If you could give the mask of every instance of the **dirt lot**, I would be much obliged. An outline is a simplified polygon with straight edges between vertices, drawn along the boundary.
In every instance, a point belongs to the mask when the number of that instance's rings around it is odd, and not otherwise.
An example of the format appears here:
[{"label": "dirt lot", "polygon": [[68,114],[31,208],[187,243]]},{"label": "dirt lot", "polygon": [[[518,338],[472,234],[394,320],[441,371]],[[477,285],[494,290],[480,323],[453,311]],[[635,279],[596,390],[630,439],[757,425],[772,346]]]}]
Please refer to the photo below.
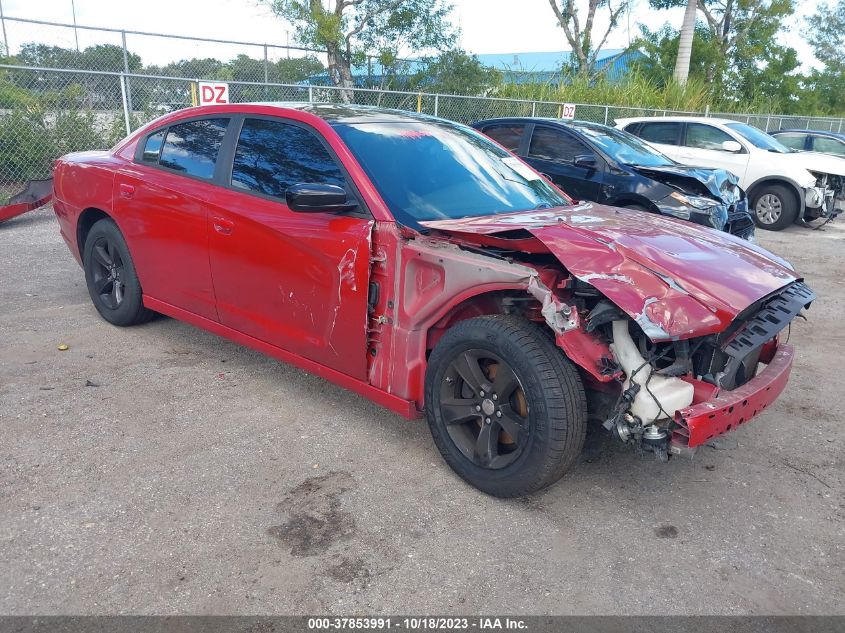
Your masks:
[{"label": "dirt lot", "polygon": [[131,330],[112,327],[98,317],[87,296],[83,276],[61,239],[53,213],[41,210],[0,225],[0,614],[122,613],[558,613],[717,614],[845,613],[845,530],[842,387],[845,222],[818,233],[795,227],[781,234],[761,233],[760,242],[794,262],[821,298],[791,332],[799,355],[787,393],[758,419],[699,452],[694,461],[673,459],[667,466],[614,445],[601,433],[592,434],[577,468],[550,490],[525,500],[495,501],[460,482],[439,459],[424,422],[407,422],[340,388],[176,321],[164,318]]}]

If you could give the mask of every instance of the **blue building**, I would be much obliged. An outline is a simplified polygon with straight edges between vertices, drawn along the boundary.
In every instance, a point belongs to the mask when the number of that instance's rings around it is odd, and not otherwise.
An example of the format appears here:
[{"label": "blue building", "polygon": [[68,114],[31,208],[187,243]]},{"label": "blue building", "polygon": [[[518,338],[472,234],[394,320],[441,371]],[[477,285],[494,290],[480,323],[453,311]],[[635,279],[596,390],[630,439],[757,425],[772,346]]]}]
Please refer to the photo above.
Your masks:
[{"label": "blue building", "polygon": [[[483,66],[495,69],[502,73],[504,81],[508,83],[547,83],[558,86],[562,79],[562,69],[570,65],[572,54],[570,50],[556,52],[529,52],[494,54],[482,54],[476,56]],[[393,87],[400,88],[410,78],[425,68],[424,62],[414,60],[401,60],[395,68],[385,68],[376,59],[371,59],[369,63],[353,67],[352,72],[356,85],[363,87],[381,85],[385,79],[389,79]],[[622,49],[607,49],[600,52],[597,58],[597,70],[603,71],[611,81],[620,79],[629,71],[632,61],[642,56],[642,52]],[[309,77],[308,83],[327,85],[331,83],[327,73]]]}]

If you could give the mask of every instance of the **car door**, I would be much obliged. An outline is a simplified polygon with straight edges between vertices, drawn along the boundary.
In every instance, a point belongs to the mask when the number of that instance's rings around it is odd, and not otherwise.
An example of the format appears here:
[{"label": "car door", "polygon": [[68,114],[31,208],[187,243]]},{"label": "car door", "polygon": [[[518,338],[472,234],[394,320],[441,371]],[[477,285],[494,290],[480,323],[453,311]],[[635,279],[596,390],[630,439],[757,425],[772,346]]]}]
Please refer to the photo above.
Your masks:
[{"label": "car door", "polygon": [[245,334],[360,379],[366,379],[367,292],[369,279],[371,218],[363,209],[353,213],[293,212],[285,202],[285,192],[291,185],[306,183],[334,184],[346,188],[350,196],[357,196],[352,185],[329,146],[312,128],[288,118],[255,116],[238,120],[239,129],[229,151],[230,168],[225,187],[220,189],[210,208],[209,244],[211,269],[220,322]]},{"label": "car door", "polygon": [[681,132],[683,126],[682,122],[657,120],[633,123],[626,127],[626,131],[633,133],[672,159],[678,160],[680,149]]},{"label": "car door", "polygon": [[571,197],[577,200],[598,200],[604,169],[604,161],[588,146],[571,133],[565,130],[546,125],[537,124],[533,128],[525,160],[537,170],[548,175],[551,180]]},{"label": "car door", "polygon": [[208,255],[207,202],[215,175],[220,166],[218,158],[230,121],[230,117],[206,117],[177,123],[149,133],[140,139],[134,161],[116,172],[114,182],[116,216],[129,245],[144,293],[166,303],[212,320],[218,319]]},{"label": "car door", "polygon": [[[677,160],[682,163],[687,165],[725,169],[735,174],[742,182],[746,175],[750,155],[745,145],[736,138],[725,131],[707,123],[690,122],[686,124],[684,137]],[[738,143],[741,148],[738,152],[727,151],[721,146],[727,141]]]}]

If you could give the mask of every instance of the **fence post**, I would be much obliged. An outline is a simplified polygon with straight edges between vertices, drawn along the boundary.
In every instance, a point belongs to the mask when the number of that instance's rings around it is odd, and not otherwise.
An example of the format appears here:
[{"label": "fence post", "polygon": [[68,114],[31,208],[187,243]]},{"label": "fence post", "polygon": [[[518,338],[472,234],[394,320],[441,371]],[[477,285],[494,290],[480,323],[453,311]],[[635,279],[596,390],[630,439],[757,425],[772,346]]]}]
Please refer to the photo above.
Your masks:
[{"label": "fence post", "polygon": [[127,84],[126,86],[127,77],[125,73],[121,73],[120,78],[121,94],[126,132],[127,136],[131,133],[129,113],[127,97]]},{"label": "fence post", "polygon": [[607,105],[605,105],[605,112],[604,121],[604,125],[608,125],[609,115],[609,106]]},{"label": "fence post", "polygon": [[434,113],[433,113],[435,117],[438,116],[439,102],[439,94],[435,94],[434,97]]},{"label": "fence post", "polygon": [[710,108],[709,104],[706,104],[705,109],[704,117],[709,117],[710,113]]},{"label": "fence post", "polygon": [[765,132],[766,131],[767,133],[769,131],[771,115],[767,115]]},{"label": "fence post", "polygon": [[309,103],[313,103],[313,86],[309,84],[308,89],[308,99]]},{"label": "fence post", "polygon": [[0,0],[0,23],[2,24],[2,28],[4,45],[4,50],[6,57],[11,55],[8,44],[5,21],[2,4],[2,0]]},{"label": "fence post", "polygon": [[838,132],[841,133],[842,129],[842,118],[839,119]]},{"label": "fence post", "polygon": [[[128,52],[125,29],[121,33],[123,53],[123,57],[124,73],[128,75],[130,73],[128,57]],[[126,89],[126,100],[129,110],[132,111],[132,101],[130,88],[127,82]]]},{"label": "fence post", "polygon": [[268,47],[265,43],[263,47],[264,57],[264,82],[265,84],[269,83],[268,78],[269,77],[268,70]]},{"label": "fence post", "polygon": [[536,102],[534,101],[532,101],[532,111],[531,116],[532,118],[536,117]]}]

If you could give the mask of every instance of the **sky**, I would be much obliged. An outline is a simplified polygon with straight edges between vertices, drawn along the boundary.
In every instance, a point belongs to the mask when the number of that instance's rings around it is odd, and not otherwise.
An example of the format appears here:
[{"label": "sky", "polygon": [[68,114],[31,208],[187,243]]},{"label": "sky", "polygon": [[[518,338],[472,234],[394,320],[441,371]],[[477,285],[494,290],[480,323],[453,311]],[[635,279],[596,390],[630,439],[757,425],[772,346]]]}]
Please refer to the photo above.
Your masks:
[{"label": "sky", "polygon": [[[141,5],[120,0],[74,0],[77,24],[283,45],[296,39],[288,24],[277,18],[259,0],[143,0]],[[473,54],[551,51],[569,50],[563,31],[556,27],[554,15],[547,0],[451,0],[454,7],[453,19],[461,28],[461,46]],[[207,56],[228,59],[242,52],[257,58],[263,57],[263,49],[228,45],[188,44],[157,38],[128,36],[129,49],[141,55],[145,64],[161,64],[183,58]],[[604,48],[624,48],[639,32],[638,23],[647,23],[653,30],[667,20],[679,28],[683,10],[655,11],[650,9],[646,0],[634,0],[634,6],[608,40]],[[72,0],[0,0],[5,16],[72,23]],[[6,22],[6,31],[12,53],[24,42],[41,41],[69,47],[75,46],[73,30]],[[782,37],[784,43],[796,48],[805,69],[817,65],[810,49],[800,36],[802,29],[800,17],[812,14],[818,0],[798,0],[798,15],[789,25],[790,31]],[[107,35],[78,30],[80,47],[100,43],[120,43],[120,34]],[[596,22],[602,33],[608,22],[600,10]],[[273,59],[286,54],[283,50],[270,49],[270,55]]]}]

